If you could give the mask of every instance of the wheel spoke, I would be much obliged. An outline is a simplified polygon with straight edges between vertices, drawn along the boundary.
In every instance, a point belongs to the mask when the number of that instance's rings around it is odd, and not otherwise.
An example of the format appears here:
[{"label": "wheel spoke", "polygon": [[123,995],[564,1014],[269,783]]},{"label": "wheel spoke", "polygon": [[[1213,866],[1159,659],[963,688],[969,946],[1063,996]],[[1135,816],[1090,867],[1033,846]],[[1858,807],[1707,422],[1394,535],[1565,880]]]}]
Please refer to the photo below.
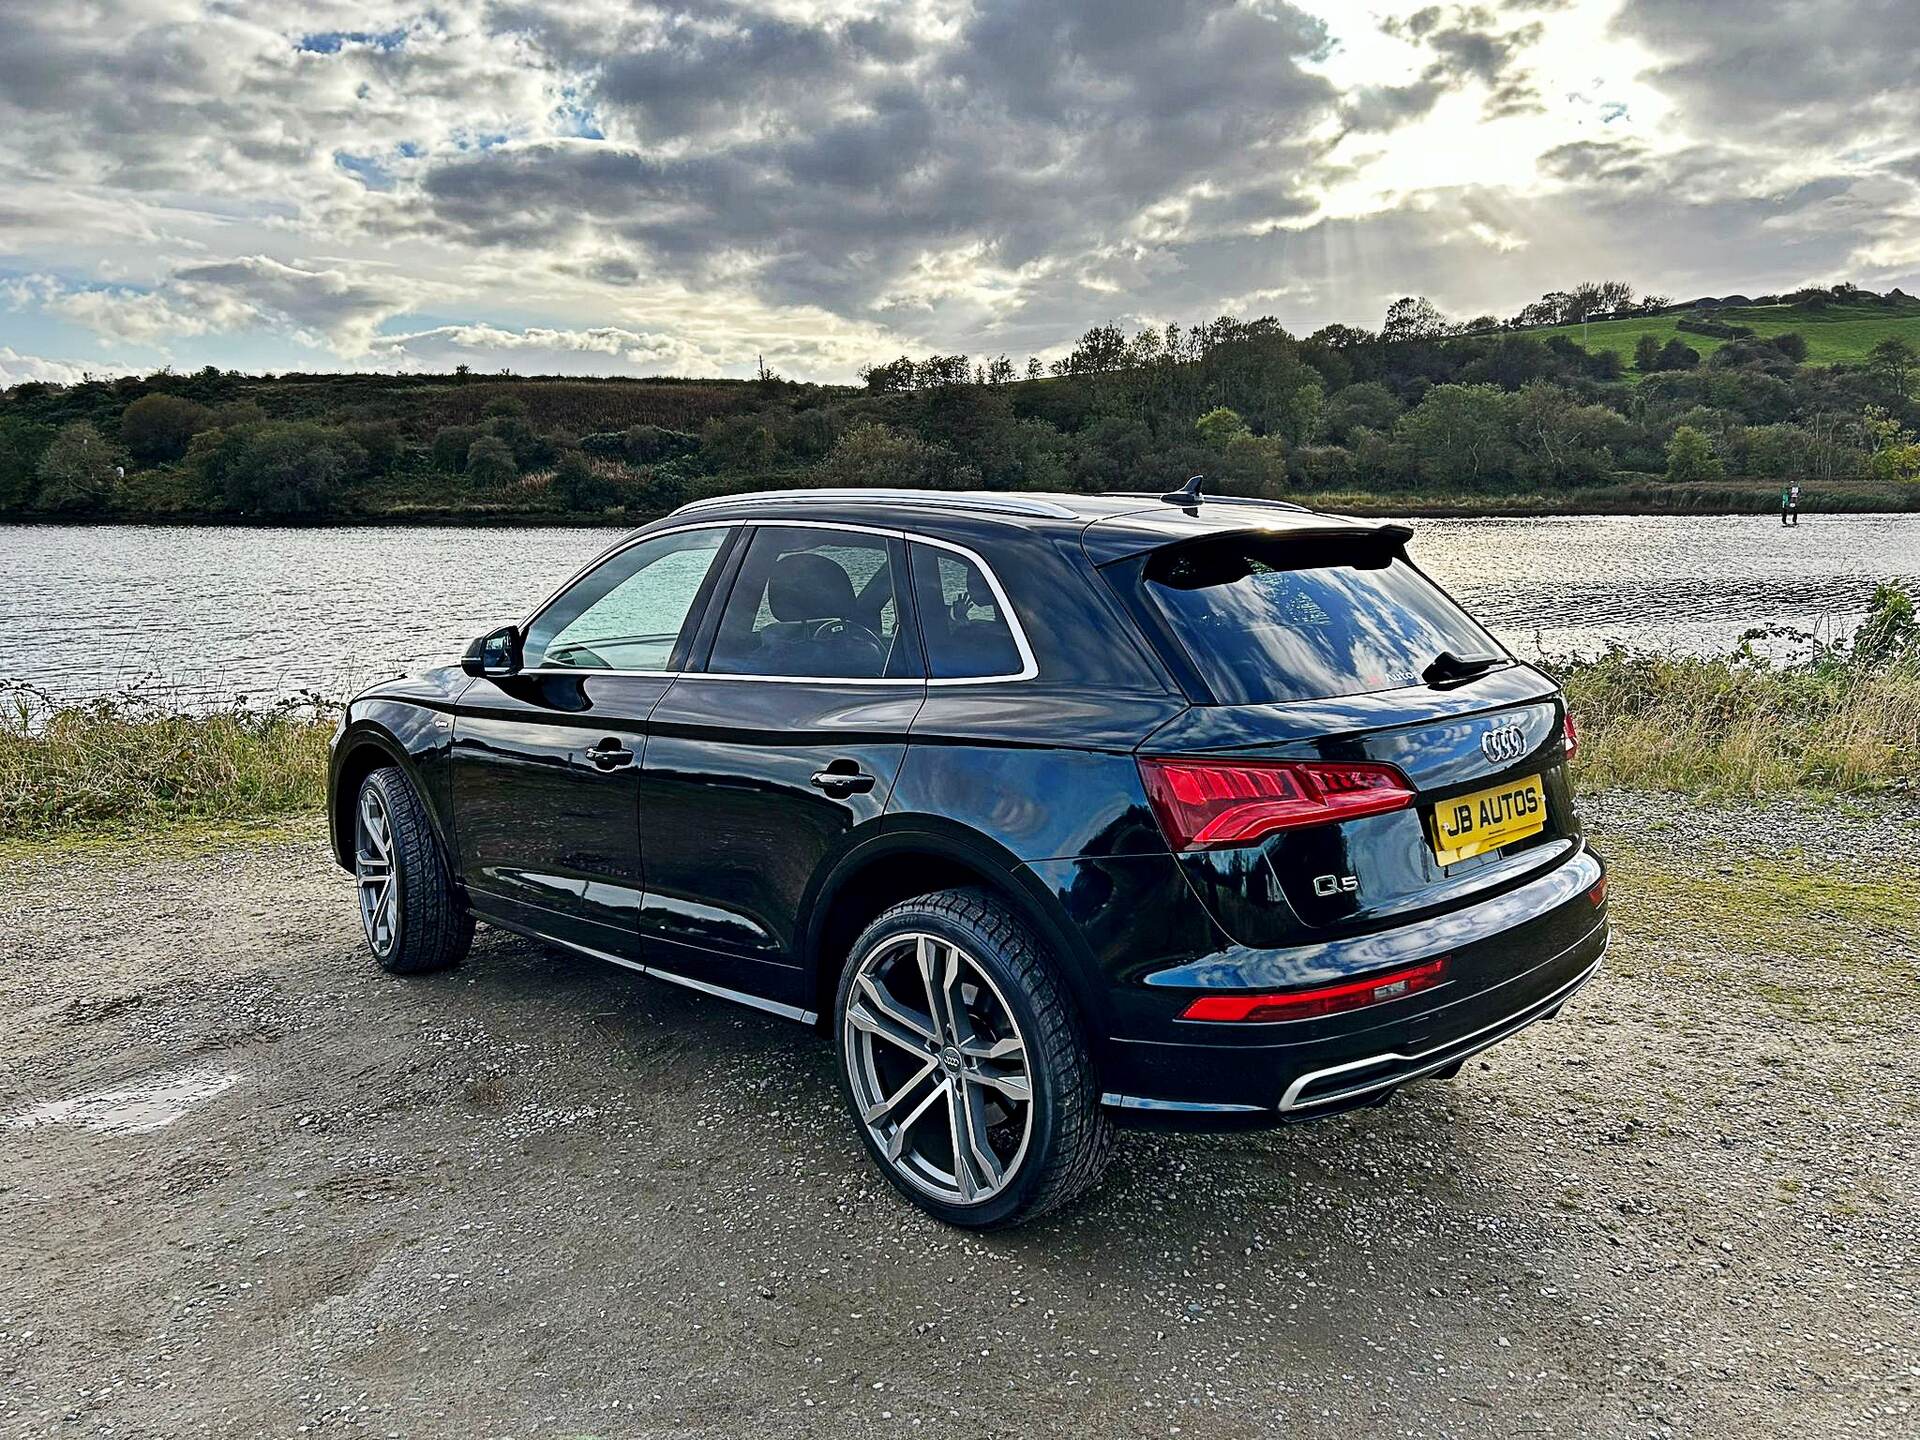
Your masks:
[{"label": "wheel spoke", "polygon": [[975,1087],[960,1083],[948,1085],[949,1122],[951,1131],[955,1180],[964,1200],[970,1201],[984,1194],[992,1194],[1004,1182],[1005,1168],[990,1144],[982,1099]]},{"label": "wheel spoke", "polygon": [[870,1125],[884,1122],[899,1108],[938,1067],[938,1058],[930,1056],[912,1075],[889,1096],[865,1108],[862,1113],[863,1120]]},{"label": "wheel spoke", "polygon": [[984,1069],[972,1069],[965,1074],[969,1084],[997,1090],[1010,1101],[1031,1102],[1032,1090],[1028,1077],[1023,1073],[1011,1073],[997,1072]]},{"label": "wheel spoke", "polygon": [[939,1043],[957,1043],[959,1036],[956,1028],[953,989],[958,973],[958,951],[951,946],[945,947],[945,964],[941,965],[935,942],[930,937],[922,936],[916,941],[916,961],[929,1002],[929,1013],[935,1025],[936,1039]]},{"label": "wheel spoke", "polygon": [[848,1018],[852,1024],[866,1033],[877,1036],[915,1055],[924,1055],[938,1041],[932,1024],[895,1000],[871,976],[863,975],[859,980],[857,1001],[849,1007]]},{"label": "wheel spoke", "polygon": [[885,1148],[889,1161],[898,1161],[904,1152],[909,1134],[915,1124],[928,1109],[950,1093],[953,1087],[944,1079],[930,1090],[926,1096],[887,1137]]}]

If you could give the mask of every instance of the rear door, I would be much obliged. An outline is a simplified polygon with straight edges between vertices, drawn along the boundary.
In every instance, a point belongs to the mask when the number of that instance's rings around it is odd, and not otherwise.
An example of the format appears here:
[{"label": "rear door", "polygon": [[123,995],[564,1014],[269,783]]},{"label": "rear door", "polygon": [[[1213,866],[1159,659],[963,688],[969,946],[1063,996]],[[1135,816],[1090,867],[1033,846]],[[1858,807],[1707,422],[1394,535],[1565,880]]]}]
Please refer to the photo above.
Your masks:
[{"label": "rear door", "polygon": [[898,534],[857,528],[789,523],[754,527],[728,594],[696,641],[694,660],[652,712],[640,799],[648,879],[642,918],[649,966],[714,987],[804,1009],[796,917],[824,859],[883,814],[904,756],[908,730],[927,692],[919,646],[905,606],[905,546]]},{"label": "rear door", "polygon": [[[1104,569],[1199,702],[1143,744],[1142,756],[1203,757],[1219,766],[1238,761],[1390,765],[1413,791],[1412,803],[1387,813],[1268,831],[1252,846],[1194,850],[1182,862],[1226,931],[1246,945],[1281,945],[1395,923],[1523,880],[1569,855],[1579,835],[1566,780],[1563,708],[1551,680],[1517,661],[1401,554],[1402,532],[1357,530],[1339,534],[1229,533],[1178,543]],[[1260,774],[1237,778],[1229,768],[1199,777],[1223,791],[1265,783]]]},{"label": "rear door", "polygon": [[463,694],[456,713],[450,767],[457,846],[465,885],[481,910],[504,921],[615,956],[637,957],[642,879],[638,796],[647,718],[668,687],[735,529],[709,526],[655,535],[615,552],[565,588],[536,615],[522,638],[522,668],[515,676],[478,678]]}]

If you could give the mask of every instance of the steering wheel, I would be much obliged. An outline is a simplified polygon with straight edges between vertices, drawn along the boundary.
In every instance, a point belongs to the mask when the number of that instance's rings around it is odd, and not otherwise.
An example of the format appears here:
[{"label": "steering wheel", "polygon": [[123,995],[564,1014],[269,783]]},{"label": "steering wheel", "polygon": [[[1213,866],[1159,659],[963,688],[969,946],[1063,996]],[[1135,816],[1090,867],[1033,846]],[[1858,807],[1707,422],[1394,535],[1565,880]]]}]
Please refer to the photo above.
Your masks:
[{"label": "steering wheel", "polygon": [[888,647],[875,632],[859,624],[842,619],[827,619],[814,624],[806,633],[806,644],[833,645],[837,656],[851,662],[859,657],[871,660],[874,675],[878,676],[884,668],[889,654]]}]

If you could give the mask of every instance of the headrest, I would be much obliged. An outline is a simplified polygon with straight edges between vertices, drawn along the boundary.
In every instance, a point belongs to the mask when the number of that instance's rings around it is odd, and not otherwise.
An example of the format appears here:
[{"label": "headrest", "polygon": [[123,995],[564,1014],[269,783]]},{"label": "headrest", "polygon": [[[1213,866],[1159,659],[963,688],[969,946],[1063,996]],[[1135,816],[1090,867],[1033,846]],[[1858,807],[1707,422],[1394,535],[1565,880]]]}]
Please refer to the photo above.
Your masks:
[{"label": "headrest", "polygon": [[855,596],[851,580],[846,571],[832,560],[820,554],[801,552],[784,555],[777,560],[769,578],[767,593],[768,606],[776,619],[782,622],[830,618],[847,619],[855,609]]}]

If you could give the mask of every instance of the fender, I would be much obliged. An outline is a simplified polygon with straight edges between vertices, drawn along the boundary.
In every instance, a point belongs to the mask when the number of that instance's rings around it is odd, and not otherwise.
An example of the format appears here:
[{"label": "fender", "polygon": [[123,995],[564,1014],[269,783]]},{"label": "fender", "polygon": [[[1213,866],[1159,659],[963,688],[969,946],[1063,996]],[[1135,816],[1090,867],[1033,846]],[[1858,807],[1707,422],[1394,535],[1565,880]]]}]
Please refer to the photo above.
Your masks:
[{"label": "fender", "polygon": [[[355,700],[348,709],[349,721],[332,746],[328,778],[329,832],[335,859],[343,868],[352,870],[352,795],[344,792],[349,779],[357,789],[358,778],[379,764],[390,763],[400,769],[424,800],[431,828],[457,877],[445,771],[452,733],[452,712],[432,710],[415,703],[376,698],[370,702]],[[368,751],[378,752],[378,762],[367,765]]]},{"label": "fender", "polygon": [[803,961],[809,993],[818,993],[824,967],[838,957],[825,956],[822,943],[838,899],[870,868],[893,857],[913,856],[949,862],[977,874],[1003,894],[1067,962],[1058,967],[1088,1021],[1089,1039],[1098,1050],[1111,1030],[1109,1008],[1103,995],[1088,982],[1094,972],[1092,953],[1051,890],[1012,851],[982,833],[937,815],[884,816],[879,828],[846,849],[816,883],[802,905],[805,916]]}]

